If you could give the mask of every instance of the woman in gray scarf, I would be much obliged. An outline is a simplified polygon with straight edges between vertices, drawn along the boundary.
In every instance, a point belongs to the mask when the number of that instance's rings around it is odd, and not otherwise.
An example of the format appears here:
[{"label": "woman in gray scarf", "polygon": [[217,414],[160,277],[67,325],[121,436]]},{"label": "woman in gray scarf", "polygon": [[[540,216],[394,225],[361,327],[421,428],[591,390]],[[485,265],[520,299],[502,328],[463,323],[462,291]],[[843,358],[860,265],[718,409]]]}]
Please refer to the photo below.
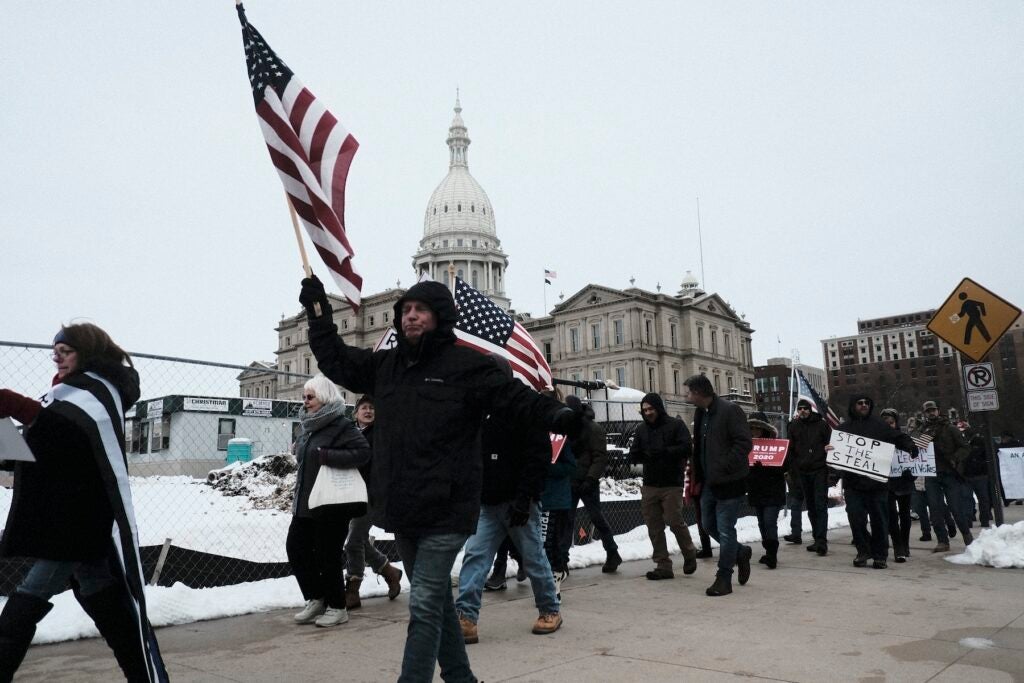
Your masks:
[{"label": "woman in gray scarf", "polygon": [[321,506],[310,509],[307,503],[321,466],[343,469],[354,469],[369,462],[371,449],[354,423],[345,416],[345,405],[338,387],[319,373],[305,384],[303,392],[303,409],[300,414],[301,430],[293,449],[297,462],[297,475],[292,509],[293,517],[287,537],[286,548],[289,561],[306,603],[305,608],[294,617],[297,624],[315,623],[318,627],[332,627],[348,621],[343,590],[344,545],[350,520],[366,514],[366,502]]}]

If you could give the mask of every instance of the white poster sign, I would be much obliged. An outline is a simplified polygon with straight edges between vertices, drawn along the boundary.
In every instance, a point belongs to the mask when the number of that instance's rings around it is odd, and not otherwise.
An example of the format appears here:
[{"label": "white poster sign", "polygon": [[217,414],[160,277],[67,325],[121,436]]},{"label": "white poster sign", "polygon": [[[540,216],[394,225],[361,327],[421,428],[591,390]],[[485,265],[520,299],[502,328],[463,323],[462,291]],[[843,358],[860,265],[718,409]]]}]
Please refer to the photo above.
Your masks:
[{"label": "white poster sign", "polygon": [[228,412],[228,400],[224,399],[193,397],[184,397],[184,410],[189,411],[218,412]]},{"label": "white poster sign", "polygon": [[999,448],[998,453],[998,459],[1000,470],[1000,475],[1006,498],[1011,499],[1019,499],[1024,498],[1024,448]]},{"label": "white poster sign", "polygon": [[855,473],[880,481],[887,481],[890,475],[895,447],[891,444],[867,437],[856,435],[836,429],[832,433],[830,445],[834,448],[827,452],[827,466]]},{"label": "white poster sign", "polygon": [[914,459],[906,451],[895,449],[890,477],[900,477],[905,470],[910,470],[914,477],[932,477],[936,476],[935,456],[933,443],[929,443],[927,449],[919,449],[918,457]]},{"label": "white poster sign", "polygon": [[161,417],[163,413],[163,400],[161,399],[147,402],[147,411],[146,413],[147,419],[156,419]]},{"label": "white poster sign", "polygon": [[243,398],[242,413],[243,416],[249,416],[272,417],[272,399]]},{"label": "white poster sign", "polygon": [[13,460],[29,462],[35,462],[35,459],[23,437],[10,418],[0,418],[0,460]]}]

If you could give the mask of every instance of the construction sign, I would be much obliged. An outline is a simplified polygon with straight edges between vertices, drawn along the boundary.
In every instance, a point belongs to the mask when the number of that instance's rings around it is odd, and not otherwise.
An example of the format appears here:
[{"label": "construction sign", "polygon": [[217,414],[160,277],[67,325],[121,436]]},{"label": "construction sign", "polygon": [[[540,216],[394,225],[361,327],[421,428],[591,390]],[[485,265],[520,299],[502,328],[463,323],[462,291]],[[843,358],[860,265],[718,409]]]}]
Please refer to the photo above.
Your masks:
[{"label": "construction sign", "polygon": [[969,278],[964,278],[938,310],[926,327],[974,361],[979,361],[986,356],[991,349],[1022,313],[1020,309]]}]

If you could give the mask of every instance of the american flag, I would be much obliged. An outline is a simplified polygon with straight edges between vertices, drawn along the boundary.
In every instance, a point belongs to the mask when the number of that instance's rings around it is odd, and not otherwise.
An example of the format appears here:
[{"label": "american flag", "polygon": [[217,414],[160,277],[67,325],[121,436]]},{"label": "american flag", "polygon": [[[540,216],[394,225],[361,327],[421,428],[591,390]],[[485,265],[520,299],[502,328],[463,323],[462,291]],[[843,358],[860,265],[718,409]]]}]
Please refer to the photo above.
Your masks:
[{"label": "american flag", "polygon": [[551,284],[551,280],[557,278],[557,272],[545,269],[544,274],[545,284]]},{"label": "american flag", "polygon": [[933,441],[934,437],[931,433],[921,432],[920,433],[912,434],[911,438],[920,450],[926,450],[929,444]]},{"label": "american flag", "polygon": [[797,377],[796,389],[797,391],[797,401],[802,400],[806,400],[811,404],[812,410],[822,416],[830,427],[835,428],[840,424],[840,419],[809,383],[799,368],[794,371]]},{"label": "american flag", "polygon": [[539,391],[552,384],[551,371],[539,347],[526,330],[508,314],[481,293],[460,278],[456,278],[455,300],[458,311],[458,321],[454,330],[459,344],[486,353],[495,353],[508,360],[516,377]]},{"label": "american flag", "polygon": [[258,118],[273,164],[277,169],[287,194],[301,222],[341,292],[355,311],[359,308],[362,280],[352,266],[353,250],[347,238],[344,225],[345,187],[349,168],[358,146],[357,141],[294,75],[247,20],[242,4],[237,4],[237,10],[241,24],[246,60]]}]

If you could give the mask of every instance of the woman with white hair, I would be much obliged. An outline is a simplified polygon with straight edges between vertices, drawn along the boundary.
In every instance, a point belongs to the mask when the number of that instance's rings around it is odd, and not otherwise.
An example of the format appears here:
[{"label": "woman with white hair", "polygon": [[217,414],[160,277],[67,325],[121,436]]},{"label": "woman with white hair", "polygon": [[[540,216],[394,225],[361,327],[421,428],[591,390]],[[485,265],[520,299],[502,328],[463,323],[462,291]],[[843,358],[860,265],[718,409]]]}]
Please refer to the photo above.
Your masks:
[{"label": "woman with white hair", "polygon": [[367,510],[366,502],[320,506],[310,509],[308,504],[310,495],[322,466],[343,469],[354,469],[369,462],[371,454],[369,445],[354,423],[345,416],[345,405],[338,387],[320,373],[305,383],[303,391],[303,408],[300,413],[301,431],[293,447],[297,463],[297,475],[292,509],[293,515],[286,542],[288,559],[306,603],[305,608],[294,617],[297,624],[315,623],[318,627],[332,627],[349,621],[343,589],[344,544],[351,519],[365,515]]}]

